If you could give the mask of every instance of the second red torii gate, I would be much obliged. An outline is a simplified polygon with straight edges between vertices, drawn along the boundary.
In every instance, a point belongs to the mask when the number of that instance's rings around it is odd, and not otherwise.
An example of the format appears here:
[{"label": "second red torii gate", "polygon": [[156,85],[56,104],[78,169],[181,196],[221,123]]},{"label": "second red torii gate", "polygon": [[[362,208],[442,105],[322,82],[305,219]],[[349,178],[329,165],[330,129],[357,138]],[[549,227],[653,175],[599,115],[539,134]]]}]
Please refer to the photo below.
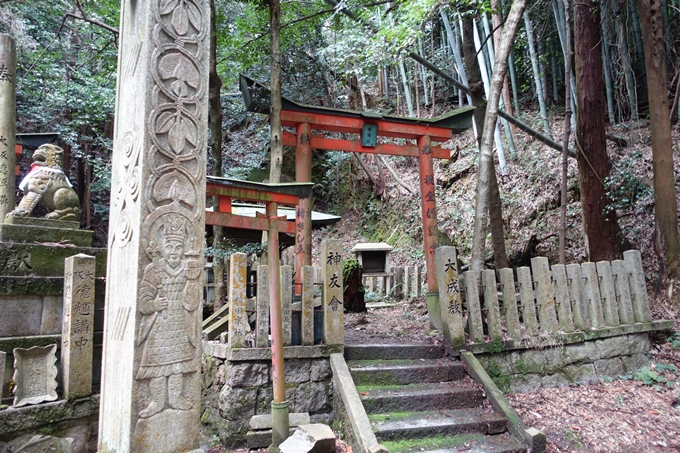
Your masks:
[{"label": "second red torii gate", "polygon": [[[433,158],[450,159],[449,151],[438,146],[432,146],[433,142],[442,143],[452,138],[454,132],[462,132],[470,127],[474,107],[467,107],[436,118],[428,119],[408,118],[303,105],[282,97],[281,123],[283,127],[295,128],[295,133],[283,131],[283,146],[296,146],[296,182],[311,182],[312,149],[417,157],[419,164],[421,201],[428,290],[428,308],[431,323],[441,330],[441,316],[438,305],[437,281],[435,271],[434,252],[438,245],[438,230],[433,162]],[[311,264],[311,198],[300,199],[296,212],[296,242],[295,255],[296,270]],[[241,75],[240,85],[248,111],[269,113],[269,90],[253,80]],[[367,126],[372,128],[376,138],[405,139],[412,143],[400,144],[375,142],[375,146],[363,146],[360,140],[346,140],[325,137],[324,132],[336,132],[362,135]],[[301,273],[296,271],[296,282],[300,283]]]}]

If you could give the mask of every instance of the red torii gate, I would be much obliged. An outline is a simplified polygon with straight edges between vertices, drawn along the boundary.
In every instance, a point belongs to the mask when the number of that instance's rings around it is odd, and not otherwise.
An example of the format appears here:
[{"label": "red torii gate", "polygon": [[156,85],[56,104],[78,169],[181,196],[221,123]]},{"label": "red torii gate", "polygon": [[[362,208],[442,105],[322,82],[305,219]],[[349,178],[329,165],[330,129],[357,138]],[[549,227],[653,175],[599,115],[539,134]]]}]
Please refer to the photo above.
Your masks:
[{"label": "red torii gate", "polygon": [[[296,146],[296,182],[311,182],[312,149],[417,157],[419,163],[421,200],[428,289],[428,310],[431,322],[436,328],[442,328],[439,310],[434,254],[438,244],[437,234],[438,230],[433,163],[433,158],[450,159],[449,151],[438,146],[433,146],[432,142],[442,143],[452,138],[454,131],[461,132],[470,127],[474,107],[469,106],[439,117],[430,119],[408,118],[365,112],[360,112],[303,105],[282,97],[281,123],[283,127],[295,128],[295,134],[283,130],[283,146]],[[296,271],[311,263],[311,198],[300,199],[296,212]],[[248,112],[269,113],[270,93],[268,88],[243,75],[240,79],[240,86]],[[359,134],[363,140],[349,140],[326,138],[323,132],[333,132]],[[378,143],[377,137],[410,140],[411,144]],[[300,272],[296,272],[296,284],[301,282]]]}]

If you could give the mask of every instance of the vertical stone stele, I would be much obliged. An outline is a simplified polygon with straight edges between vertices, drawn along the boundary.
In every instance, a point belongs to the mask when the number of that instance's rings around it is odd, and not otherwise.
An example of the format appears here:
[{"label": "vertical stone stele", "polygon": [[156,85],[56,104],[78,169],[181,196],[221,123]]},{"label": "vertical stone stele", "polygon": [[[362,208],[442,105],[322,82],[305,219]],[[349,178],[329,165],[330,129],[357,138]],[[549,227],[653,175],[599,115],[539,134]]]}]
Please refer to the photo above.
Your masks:
[{"label": "vertical stone stele", "polygon": [[6,358],[6,353],[2,351],[0,351],[0,402],[3,396],[4,380],[4,374]]},{"label": "vertical stone stele", "polygon": [[64,292],[63,301],[63,322],[61,348],[61,359],[62,377],[64,397],[70,399],[87,396],[92,393],[93,336],[94,328],[94,310],[95,258],[84,254],[79,254],[66,258],[65,263]]},{"label": "vertical stone stele", "polygon": [[0,34],[0,224],[4,221],[6,214],[13,210],[15,206],[15,171],[16,111],[16,57],[15,42],[11,36],[4,34]]},{"label": "vertical stone stele", "polygon": [[204,233],[210,7],[207,0],[122,0],[120,32],[108,253],[106,305],[98,448],[99,453],[174,453],[197,451],[200,420],[200,329],[203,280],[203,243]]},{"label": "vertical stone stele", "polygon": [[324,343],[327,345],[339,345],[344,344],[344,318],[342,261],[341,248],[341,242],[338,240],[324,240],[321,244],[321,268],[324,284],[323,300],[324,318]]},{"label": "vertical stone stele", "polygon": [[56,392],[57,384],[56,350],[58,346],[55,344],[44,347],[35,346],[29,349],[19,348],[13,349],[14,361],[14,373],[13,378],[15,385],[13,406],[18,407],[30,404],[37,404],[49,401],[55,401],[58,397]]}]

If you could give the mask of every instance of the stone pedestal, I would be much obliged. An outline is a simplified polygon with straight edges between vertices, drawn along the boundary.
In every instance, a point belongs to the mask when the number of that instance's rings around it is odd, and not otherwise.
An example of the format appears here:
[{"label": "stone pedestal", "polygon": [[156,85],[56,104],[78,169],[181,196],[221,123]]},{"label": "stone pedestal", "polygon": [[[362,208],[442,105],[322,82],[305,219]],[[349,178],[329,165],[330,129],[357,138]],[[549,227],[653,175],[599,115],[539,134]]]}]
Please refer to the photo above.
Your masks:
[{"label": "stone pedestal", "polygon": [[4,224],[0,224],[0,242],[29,243],[38,242],[43,243],[47,242],[67,244],[71,244],[81,247],[90,247],[92,243],[93,231],[87,230],[81,230],[78,222],[54,220],[34,217],[11,217],[6,219]]},{"label": "stone pedestal", "polygon": [[183,453],[197,448],[200,422],[200,327],[203,290],[203,248],[205,213],[205,172],[206,168],[210,5],[206,0],[189,0],[180,2],[123,0],[121,4],[120,38],[112,178],[103,368],[98,451],[109,453]]},{"label": "stone pedestal", "polygon": [[443,328],[443,333],[447,341],[450,341],[451,346],[455,349],[465,346],[465,334],[464,330],[459,278],[457,267],[457,260],[455,247],[444,246],[436,249],[435,254],[439,293],[439,299],[441,306],[441,317]]},{"label": "stone pedestal", "polygon": [[92,393],[92,369],[94,320],[95,268],[95,257],[80,254],[66,259],[66,269],[64,281],[63,314],[63,323],[61,347],[61,359],[62,377],[64,397],[70,399],[87,396]]}]

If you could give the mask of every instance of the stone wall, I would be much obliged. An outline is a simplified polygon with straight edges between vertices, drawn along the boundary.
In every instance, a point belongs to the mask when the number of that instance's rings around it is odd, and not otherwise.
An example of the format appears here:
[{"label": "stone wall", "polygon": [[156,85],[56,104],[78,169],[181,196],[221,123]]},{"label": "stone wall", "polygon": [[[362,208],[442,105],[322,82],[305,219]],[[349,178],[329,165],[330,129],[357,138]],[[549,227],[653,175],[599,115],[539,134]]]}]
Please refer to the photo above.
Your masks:
[{"label": "stone wall", "polygon": [[530,392],[538,389],[596,382],[606,377],[615,378],[632,372],[651,363],[648,355],[651,345],[648,333],[637,333],[556,346],[542,349],[533,349],[506,351],[494,354],[487,353],[476,355],[479,361],[501,390],[505,392]]},{"label": "stone wall", "polygon": [[[271,413],[271,403],[273,396],[273,389],[271,379],[271,360],[229,360],[204,353],[202,375],[202,422],[204,431],[216,434],[224,445],[231,448],[246,446],[246,434],[249,429],[249,420],[254,415]],[[286,353],[285,370],[286,398],[290,405],[289,412],[309,412],[312,423],[329,423],[332,418],[332,375],[328,355],[309,358],[289,358]],[[300,347],[285,348],[289,351]]]}]

